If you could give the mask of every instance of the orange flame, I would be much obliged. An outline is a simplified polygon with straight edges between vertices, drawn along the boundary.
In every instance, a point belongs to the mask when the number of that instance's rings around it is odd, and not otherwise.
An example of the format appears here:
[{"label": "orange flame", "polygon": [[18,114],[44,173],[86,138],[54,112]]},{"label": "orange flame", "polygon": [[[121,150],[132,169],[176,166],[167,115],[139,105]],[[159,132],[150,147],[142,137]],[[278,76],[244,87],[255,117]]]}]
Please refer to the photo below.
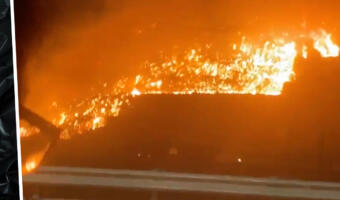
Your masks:
[{"label": "orange flame", "polygon": [[[205,53],[210,47],[204,48],[191,49],[183,54],[164,57],[162,62],[145,62],[141,72],[132,78],[124,78],[120,80],[114,85],[109,93],[100,94],[92,98],[84,100],[61,113],[59,119],[54,120],[56,125],[64,130],[61,135],[61,139],[67,139],[74,133],[81,133],[99,128],[104,126],[106,117],[114,117],[118,116],[123,105],[128,105],[131,98],[141,95],[150,94],[166,94],[179,95],[202,94],[247,94],[280,95],[283,89],[284,84],[292,79],[294,72],[293,68],[295,59],[298,54],[296,41],[288,41],[283,37],[266,41],[261,45],[252,44],[243,37],[241,44],[233,44],[232,48],[235,54],[231,59],[212,59]],[[321,56],[326,57],[335,57],[339,55],[339,48],[331,39],[331,35],[322,29],[318,34],[314,33],[304,35],[304,37],[310,37],[314,42],[314,48],[320,52]],[[301,56],[306,59],[308,55],[307,46],[303,43],[301,51]],[[105,82],[104,87],[108,87]]]},{"label": "orange flame", "polygon": [[323,30],[321,30],[320,33],[312,33],[312,37],[314,41],[314,48],[319,51],[322,57],[338,57],[339,55],[339,48],[336,44],[335,45],[331,39],[331,34],[330,34]]},{"label": "orange flame", "polygon": [[29,173],[35,170],[39,165],[43,159],[50,145],[51,144],[48,144],[40,151],[34,154],[30,155],[26,161],[25,162],[22,168],[22,173],[25,174]]},{"label": "orange flame", "polygon": [[25,137],[30,137],[30,136],[38,134],[40,131],[40,129],[34,126],[33,126],[26,121],[27,120],[20,119],[19,125],[20,123],[20,128],[19,133],[20,131],[20,137],[24,138]]}]

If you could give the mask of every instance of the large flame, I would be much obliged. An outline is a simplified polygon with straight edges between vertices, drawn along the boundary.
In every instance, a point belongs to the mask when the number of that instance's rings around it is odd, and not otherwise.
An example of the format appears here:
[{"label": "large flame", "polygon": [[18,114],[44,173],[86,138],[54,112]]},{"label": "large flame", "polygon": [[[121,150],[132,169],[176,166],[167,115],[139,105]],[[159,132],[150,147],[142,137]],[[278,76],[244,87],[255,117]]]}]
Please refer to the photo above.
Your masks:
[{"label": "large flame", "polygon": [[[123,106],[128,105],[131,99],[139,95],[152,94],[168,94],[179,95],[202,94],[245,94],[280,95],[286,82],[290,81],[294,75],[294,62],[297,55],[301,55],[304,59],[308,57],[307,45],[303,44],[301,50],[297,50],[299,41],[286,40],[284,36],[272,40],[264,41],[262,45],[251,43],[244,37],[240,44],[235,44],[232,46],[235,54],[230,58],[212,58],[208,56],[209,46],[189,50],[182,54],[162,57],[161,62],[156,62],[146,61],[143,66],[139,74],[131,78],[123,78],[110,88],[109,88],[105,82],[104,87],[109,92],[102,92],[92,98],[86,99],[61,111],[59,117],[52,122],[57,126],[63,129],[61,136],[62,139],[66,139],[75,133],[81,133],[105,126],[106,117],[114,117],[118,116]],[[315,49],[320,52],[322,57],[335,57],[339,55],[339,48],[331,39],[331,35],[322,29],[319,33],[304,34],[313,40]],[[25,132],[21,132],[21,136],[28,135]]]}]

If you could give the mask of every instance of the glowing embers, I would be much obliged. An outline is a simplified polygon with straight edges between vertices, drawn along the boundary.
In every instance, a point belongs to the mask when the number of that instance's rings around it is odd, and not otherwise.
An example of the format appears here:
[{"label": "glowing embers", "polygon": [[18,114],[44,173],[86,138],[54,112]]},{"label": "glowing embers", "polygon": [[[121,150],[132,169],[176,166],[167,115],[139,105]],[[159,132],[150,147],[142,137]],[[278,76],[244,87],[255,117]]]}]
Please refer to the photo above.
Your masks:
[{"label": "glowing embers", "polygon": [[314,48],[319,51],[323,57],[335,57],[339,55],[339,47],[332,42],[331,35],[322,30],[317,33],[316,32],[304,34],[297,40],[286,39],[293,38],[286,35],[261,41],[254,42],[243,37],[241,43],[232,45],[233,54],[228,56],[218,55],[214,54],[209,46],[189,50],[185,52],[174,55],[163,56],[156,62],[146,61],[135,76],[122,78],[114,85],[110,87],[105,83],[104,87],[106,91],[72,105],[67,109],[62,110],[59,115],[54,121],[54,124],[63,130],[61,136],[62,139],[68,139],[75,133],[82,133],[96,129],[105,126],[107,117],[117,117],[120,113],[124,105],[129,105],[131,99],[140,95],[153,94],[187,95],[196,94],[245,94],[280,95],[286,82],[290,81],[294,75],[294,64],[295,58],[299,55],[306,59],[308,58],[308,45],[300,41],[301,37],[303,39],[313,40]]},{"label": "glowing embers", "polygon": [[75,133],[81,133],[105,126],[106,117],[115,116],[119,115],[122,106],[129,104],[130,99],[140,95],[151,94],[166,94],[179,95],[202,94],[214,94],[218,93],[225,94],[254,94],[277,95],[281,93],[284,83],[290,80],[293,74],[293,65],[297,53],[294,42],[286,42],[282,39],[277,40],[265,42],[262,46],[258,45],[252,45],[244,40],[234,56],[229,59],[211,59],[208,55],[209,48],[192,49],[180,55],[166,57],[162,57],[162,62],[145,62],[139,74],[132,78],[125,78],[120,80],[112,89],[110,93],[100,94],[92,98],[80,102],[72,106],[68,110],[61,112],[60,117],[54,121],[55,125],[60,127],[64,130],[61,135],[61,139],[66,139]]},{"label": "glowing embers", "polygon": [[20,134],[20,137],[29,137],[33,135],[39,134],[40,133],[40,129],[37,127],[33,126],[28,122],[26,120],[20,119],[20,132],[19,130]]},{"label": "glowing embers", "polygon": [[212,60],[205,53],[205,49],[192,49],[182,56],[173,56],[169,58],[164,58],[165,61],[161,63],[152,63],[148,62],[145,64],[144,73],[138,75],[135,82],[135,86],[141,94],[212,94],[220,93],[225,94],[257,94],[276,95],[280,94],[284,83],[290,80],[293,73],[293,68],[294,60],[297,54],[294,42],[284,42],[284,40],[278,40],[274,41],[266,41],[262,48],[243,41],[235,57],[228,62],[226,59]]}]

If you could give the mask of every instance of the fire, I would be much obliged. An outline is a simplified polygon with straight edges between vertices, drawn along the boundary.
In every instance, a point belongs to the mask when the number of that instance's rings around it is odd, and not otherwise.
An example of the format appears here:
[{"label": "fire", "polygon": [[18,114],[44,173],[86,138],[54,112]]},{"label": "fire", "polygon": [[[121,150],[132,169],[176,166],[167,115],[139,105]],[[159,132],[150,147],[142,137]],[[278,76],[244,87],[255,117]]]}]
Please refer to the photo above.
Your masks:
[{"label": "fire", "polygon": [[104,118],[102,117],[96,117],[93,119],[92,126],[92,130],[93,130],[100,127],[104,126]]},{"label": "fire", "polygon": [[[109,92],[101,93],[91,98],[82,101],[69,107],[69,109],[63,111],[55,121],[55,125],[63,129],[60,137],[65,140],[75,133],[81,133],[105,126],[106,117],[118,117],[123,107],[130,104],[131,99],[141,95],[154,94],[184,95],[199,94],[244,94],[279,95],[281,94],[285,83],[291,81],[294,76],[294,63],[297,56],[300,55],[307,60],[308,54],[308,49],[306,44],[300,44],[300,41],[289,40],[284,36],[260,42],[253,43],[249,41],[243,36],[241,43],[232,45],[233,55],[229,57],[211,57],[209,53],[210,46],[204,46],[200,48],[194,48],[177,55],[163,56],[159,62],[146,61],[143,65],[140,72],[133,77],[123,78],[114,85],[110,87],[105,83],[104,88],[111,88]],[[312,39],[314,43],[314,48],[319,51],[323,57],[337,57],[339,54],[339,48],[331,39],[331,34],[322,30],[320,33],[304,34],[308,39]],[[303,48],[298,51],[298,46]]]},{"label": "fire", "polygon": [[137,89],[135,88],[131,91],[131,95],[134,96],[138,96],[142,93]]},{"label": "fire", "polygon": [[308,55],[308,50],[306,45],[303,45],[302,50],[302,57],[305,59],[307,59]]},{"label": "fire", "polygon": [[[160,63],[150,62],[145,63],[143,76],[138,75],[138,82],[135,82],[134,88],[138,88],[139,94],[214,94],[218,93],[223,94],[257,94],[276,95],[280,94],[284,83],[290,80],[293,73],[293,66],[294,60],[297,54],[294,42],[286,43],[279,41],[266,42],[263,47],[257,47],[244,41],[240,46],[239,53],[234,57],[232,62],[228,63],[227,61],[221,60],[211,61],[202,49],[194,49],[190,50],[182,56],[168,58],[164,58],[165,62]],[[133,89],[133,93],[135,93],[136,89]]]},{"label": "fire", "polygon": [[319,51],[322,57],[338,57],[339,55],[339,48],[336,44],[335,45],[331,39],[331,34],[330,34],[323,30],[321,30],[320,33],[312,33],[312,37],[314,41],[314,48]]},{"label": "fire", "polygon": [[[61,125],[65,122],[66,118],[67,117],[65,113],[64,112],[60,114],[60,118],[58,124]],[[76,113],[75,114],[76,116]]]},{"label": "fire", "polygon": [[37,162],[35,160],[31,160],[27,162],[26,163],[25,165],[27,172],[31,172],[33,170],[37,167]]},{"label": "fire", "polygon": [[44,156],[49,148],[50,144],[48,144],[40,151],[31,155],[27,159],[25,162],[25,163],[22,168],[22,173],[25,174],[29,173],[33,171],[38,167],[42,160],[43,160]]},{"label": "fire", "polygon": [[33,135],[35,135],[39,133],[40,133],[40,129],[34,126],[33,126],[26,121],[27,120],[20,119],[20,123],[19,121],[20,127],[20,137],[24,138],[25,137],[29,137]]}]

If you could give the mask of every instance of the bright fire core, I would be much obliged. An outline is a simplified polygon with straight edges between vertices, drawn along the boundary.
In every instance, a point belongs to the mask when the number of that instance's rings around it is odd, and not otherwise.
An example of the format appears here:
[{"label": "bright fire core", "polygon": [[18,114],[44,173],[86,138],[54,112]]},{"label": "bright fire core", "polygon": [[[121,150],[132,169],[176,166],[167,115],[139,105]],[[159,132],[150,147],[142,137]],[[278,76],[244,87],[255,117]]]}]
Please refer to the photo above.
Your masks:
[{"label": "bright fire core", "polygon": [[[62,129],[61,139],[66,139],[76,133],[83,133],[104,126],[107,117],[117,117],[124,105],[128,105],[131,99],[139,95],[152,94],[168,94],[179,95],[202,94],[245,94],[280,95],[286,82],[290,81],[294,76],[294,63],[297,55],[307,59],[308,55],[308,45],[301,43],[299,39],[312,39],[314,49],[318,51],[322,57],[335,57],[339,56],[339,48],[331,39],[331,35],[322,29],[321,31],[300,35],[297,40],[288,40],[283,37],[265,41],[260,44],[255,44],[250,42],[243,36],[241,43],[232,45],[234,56],[230,58],[210,58],[207,53],[211,47],[207,45],[203,48],[191,49],[179,55],[166,56],[162,57],[161,62],[154,62],[146,61],[141,70],[136,76],[119,80],[115,85],[110,87],[106,84],[103,86],[110,92],[100,93],[96,96],[79,102],[62,111],[57,119],[52,122]],[[27,137],[27,131],[22,135]]]}]

